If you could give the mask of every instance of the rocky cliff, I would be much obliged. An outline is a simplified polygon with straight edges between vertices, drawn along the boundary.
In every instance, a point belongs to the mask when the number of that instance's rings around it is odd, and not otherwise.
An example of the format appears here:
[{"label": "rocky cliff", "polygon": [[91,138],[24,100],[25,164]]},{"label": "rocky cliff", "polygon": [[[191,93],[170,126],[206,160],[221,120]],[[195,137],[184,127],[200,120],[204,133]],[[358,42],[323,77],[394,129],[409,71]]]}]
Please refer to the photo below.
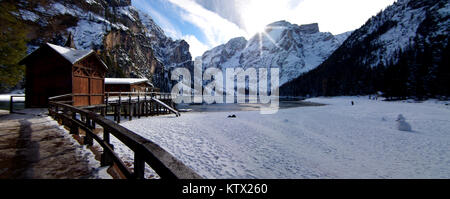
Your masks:
[{"label": "rocky cliff", "polygon": [[163,30],[147,15],[138,10],[131,5],[131,0],[83,0],[79,1],[69,0],[18,0],[16,6],[20,12],[14,14],[26,23],[30,30],[28,36],[28,54],[46,42],[62,45],[68,37],[69,33],[73,34],[76,48],[81,49],[95,49],[109,67],[108,76],[113,77],[143,77],[151,79],[154,84],[165,91],[169,90],[171,83],[168,79],[171,68],[179,66],[188,67],[192,66],[191,56],[189,52],[189,46],[184,40],[175,41],[165,35]]}]

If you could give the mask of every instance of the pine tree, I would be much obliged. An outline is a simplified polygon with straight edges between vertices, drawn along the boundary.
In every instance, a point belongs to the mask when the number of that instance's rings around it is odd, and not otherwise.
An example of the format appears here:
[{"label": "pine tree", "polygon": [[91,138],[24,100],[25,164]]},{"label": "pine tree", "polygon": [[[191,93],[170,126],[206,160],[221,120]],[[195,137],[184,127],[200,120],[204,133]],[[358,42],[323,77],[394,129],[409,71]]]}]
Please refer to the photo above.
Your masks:
[{"label": "pine tree", "polygon": [[24,77],[25,67],[17,64],[26,54],[27,47],[26,44],[26,40],[27,30],[25,25],[21,21],[16,18],[13,13],[17,13],[19,16],[19,12],[14,4],[8,1],[1,1],[0,4],[0,90],[5,90],[15,86]]}]

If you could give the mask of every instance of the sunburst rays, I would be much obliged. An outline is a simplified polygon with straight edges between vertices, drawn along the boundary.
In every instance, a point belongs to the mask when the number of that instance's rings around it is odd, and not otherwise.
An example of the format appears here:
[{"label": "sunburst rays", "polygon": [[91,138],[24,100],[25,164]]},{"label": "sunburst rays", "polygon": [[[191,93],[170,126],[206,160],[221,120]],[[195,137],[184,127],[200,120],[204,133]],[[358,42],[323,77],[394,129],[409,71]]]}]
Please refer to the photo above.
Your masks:
[{"label": "sunburst rays", "polygon": [[276,48],[280,48],[276,39],[280,39],[278,38],[274,39],[270,34],[271,31],[276,30],[284,30],[288,28],[284,26],[273,26],[269,25],[267,26],[266,26],[265,30],[257,33],[259,48],[259,55],[260,57],[263,56],[264,52],[263,45],[264,39],[266,39],[270,41]]}]

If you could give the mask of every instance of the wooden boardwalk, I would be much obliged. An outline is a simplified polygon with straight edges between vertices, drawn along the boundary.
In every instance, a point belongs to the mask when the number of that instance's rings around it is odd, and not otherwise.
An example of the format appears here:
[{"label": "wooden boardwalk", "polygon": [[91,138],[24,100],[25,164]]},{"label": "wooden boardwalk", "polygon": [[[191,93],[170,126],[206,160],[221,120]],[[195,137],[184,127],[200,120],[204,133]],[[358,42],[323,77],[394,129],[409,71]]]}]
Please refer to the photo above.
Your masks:
[{"label": "wooden boardwalk", "polygon": [[95,168],[90,168],[88,159],[80,154],[78,150],[81,146],[74,143],[64,130],[60,128],[57,122],[48,117],[46,109],[28,109],[20,111],[27,114],[8,114],[6,113],[0,114],[0,179],[69,179],[96,178],[95,172]]},{"label": "wooden boardwalk", "polygon": [[[141,116],[146,117],[174,113],[177,117],[181,116],[178,110],[176,110],[175,105],[172,100],[172,93],[146,92],[108,92],[104,94],[105,99],[104,104],[85,106],[77,106],[80,108],[101,114],[103,116],[113,116],[113,121],[120,123],[123,117],[131,121],[133,117],[140,118]],[[50,102],[58,102],[73,105],[72,98],[78,96],[77,94],[66,94],[48,98]]]}]

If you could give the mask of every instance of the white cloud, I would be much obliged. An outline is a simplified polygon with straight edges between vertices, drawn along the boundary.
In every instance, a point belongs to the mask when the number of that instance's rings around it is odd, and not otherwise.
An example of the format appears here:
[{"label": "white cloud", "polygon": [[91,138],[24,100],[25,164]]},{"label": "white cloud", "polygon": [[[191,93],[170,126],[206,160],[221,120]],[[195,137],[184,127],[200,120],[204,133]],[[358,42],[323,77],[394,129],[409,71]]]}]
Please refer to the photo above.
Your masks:
[{"label": "white cloud", "polygon": [[336,34],[356,29],[363,25],[369,18],[388,6],[394,3],[395,0],[338,0],[340,1],[332,0],[304,0],[295,8],[291,10],[289,18],[292,22],[302,24],[318,22],[321,29],[321,31],[327,31]]},{"label": "white cloud", "polygon": [[194,35],[186,35],[181,39],[184,39],[190,46],[190,52],[193,58],[194,59],[196,58],[194,57],[200,56],[211,47],[206,45],[198,40]]},{"label": "white cloud", "polygon": [[[356,29],[363,25],[369,18],[388,6],[392,4],[395,0],[276,0],[246,0],[212,1],[207,4],[200,0],[196,1],[201,2],[209,7],[214,8],[216,12],[220,13],[228,19],[235,22],[237,17],[240,24],[248,34],[243,36],[251,36],[258,32],[262,31],[266,25],[279,20],[286,20],[292,23],[300,24],[315,23],[319,23],[322,31],[327,31],[336,34]],[[221,6],[227,8],[237,8],[232,11],[216,10]],[[225,4],[234,4],[231,6],[225,6]],[[211,3],[217,4],[212,7]],[[238,17],[235,16],[238,11]]]},{"label": "white cloud", "polygon": [[208,45],[212,46],[216,46],[224,43],[228,41],[229,39],[247,34],[246,32],[241,29],[235,24],[223,18],[217,14],[213,12],[206,9],[192,0],[168,0],[172,3],[183,9],[184,13],[180,13],[181,19],[193,24],[199,28],[204,34],[206,38]]},{"label": "white cloud", "polygon": [[203,55],[202,53],[214,47],[225,43],[235,37],[243,36],[248,39],[258,32],[263,30],[266,25],[279,20],[286,20],[292,23],[298,24],[319,23],[321,32],[329,32],[336,34],[356,29],[362,25],[372,16],[376,14],[381,10],[392,4],[396,0],[284,0],[248,0],[218,1],[206,2],[218,5],[209,6],[216,8],[224,4],[230,3],[235,5],[227,7],[235,7],[239,15],[238,20],[242,21],[241,28],[235,23],[237,19],[234,13],[223,13],[219,14],[206,8],[198,3],[204,1],[186,0],[168,0],[167,2],[174,6],[178,7],[177,14],[180,20],[193,24],[196,27],[204,34],[205,38],[203,42],[198,39],[200,35],[190,33],[188,34],[182,32],[160,13],[149,6],[146,8],[161,26],[168,35],[176,39],[184,39],[190,44],[192,57]]},{"label": "white cloud", "polygon": [[269,0],[249,0],[247,4],[240,7],[241,18],[244,22],[247,31],[253,34],[262,30],[266,25],[279,20],[286,20],[292,23],[299,24],[318,23],[322,31],[332,32],[333,34],[337,34],[359,28],[362,25],[372,16],[376,14],[381,10],[392,4],[396,0],[308,0],[299,1],[287,0],[279,0],[275,1]]},{"label": "white cloud", "polygon": [[286,20],[292,22],[289,18],[289,15],[292,11],[292,0],[279,0],[275,1],[271,0],[249,0],[247,4],[240,6],[241,17],[243,21],[245,28],[250,35],[251,36],[259,32],[263,31],[265,26],[273,22],[281,20]]}]

